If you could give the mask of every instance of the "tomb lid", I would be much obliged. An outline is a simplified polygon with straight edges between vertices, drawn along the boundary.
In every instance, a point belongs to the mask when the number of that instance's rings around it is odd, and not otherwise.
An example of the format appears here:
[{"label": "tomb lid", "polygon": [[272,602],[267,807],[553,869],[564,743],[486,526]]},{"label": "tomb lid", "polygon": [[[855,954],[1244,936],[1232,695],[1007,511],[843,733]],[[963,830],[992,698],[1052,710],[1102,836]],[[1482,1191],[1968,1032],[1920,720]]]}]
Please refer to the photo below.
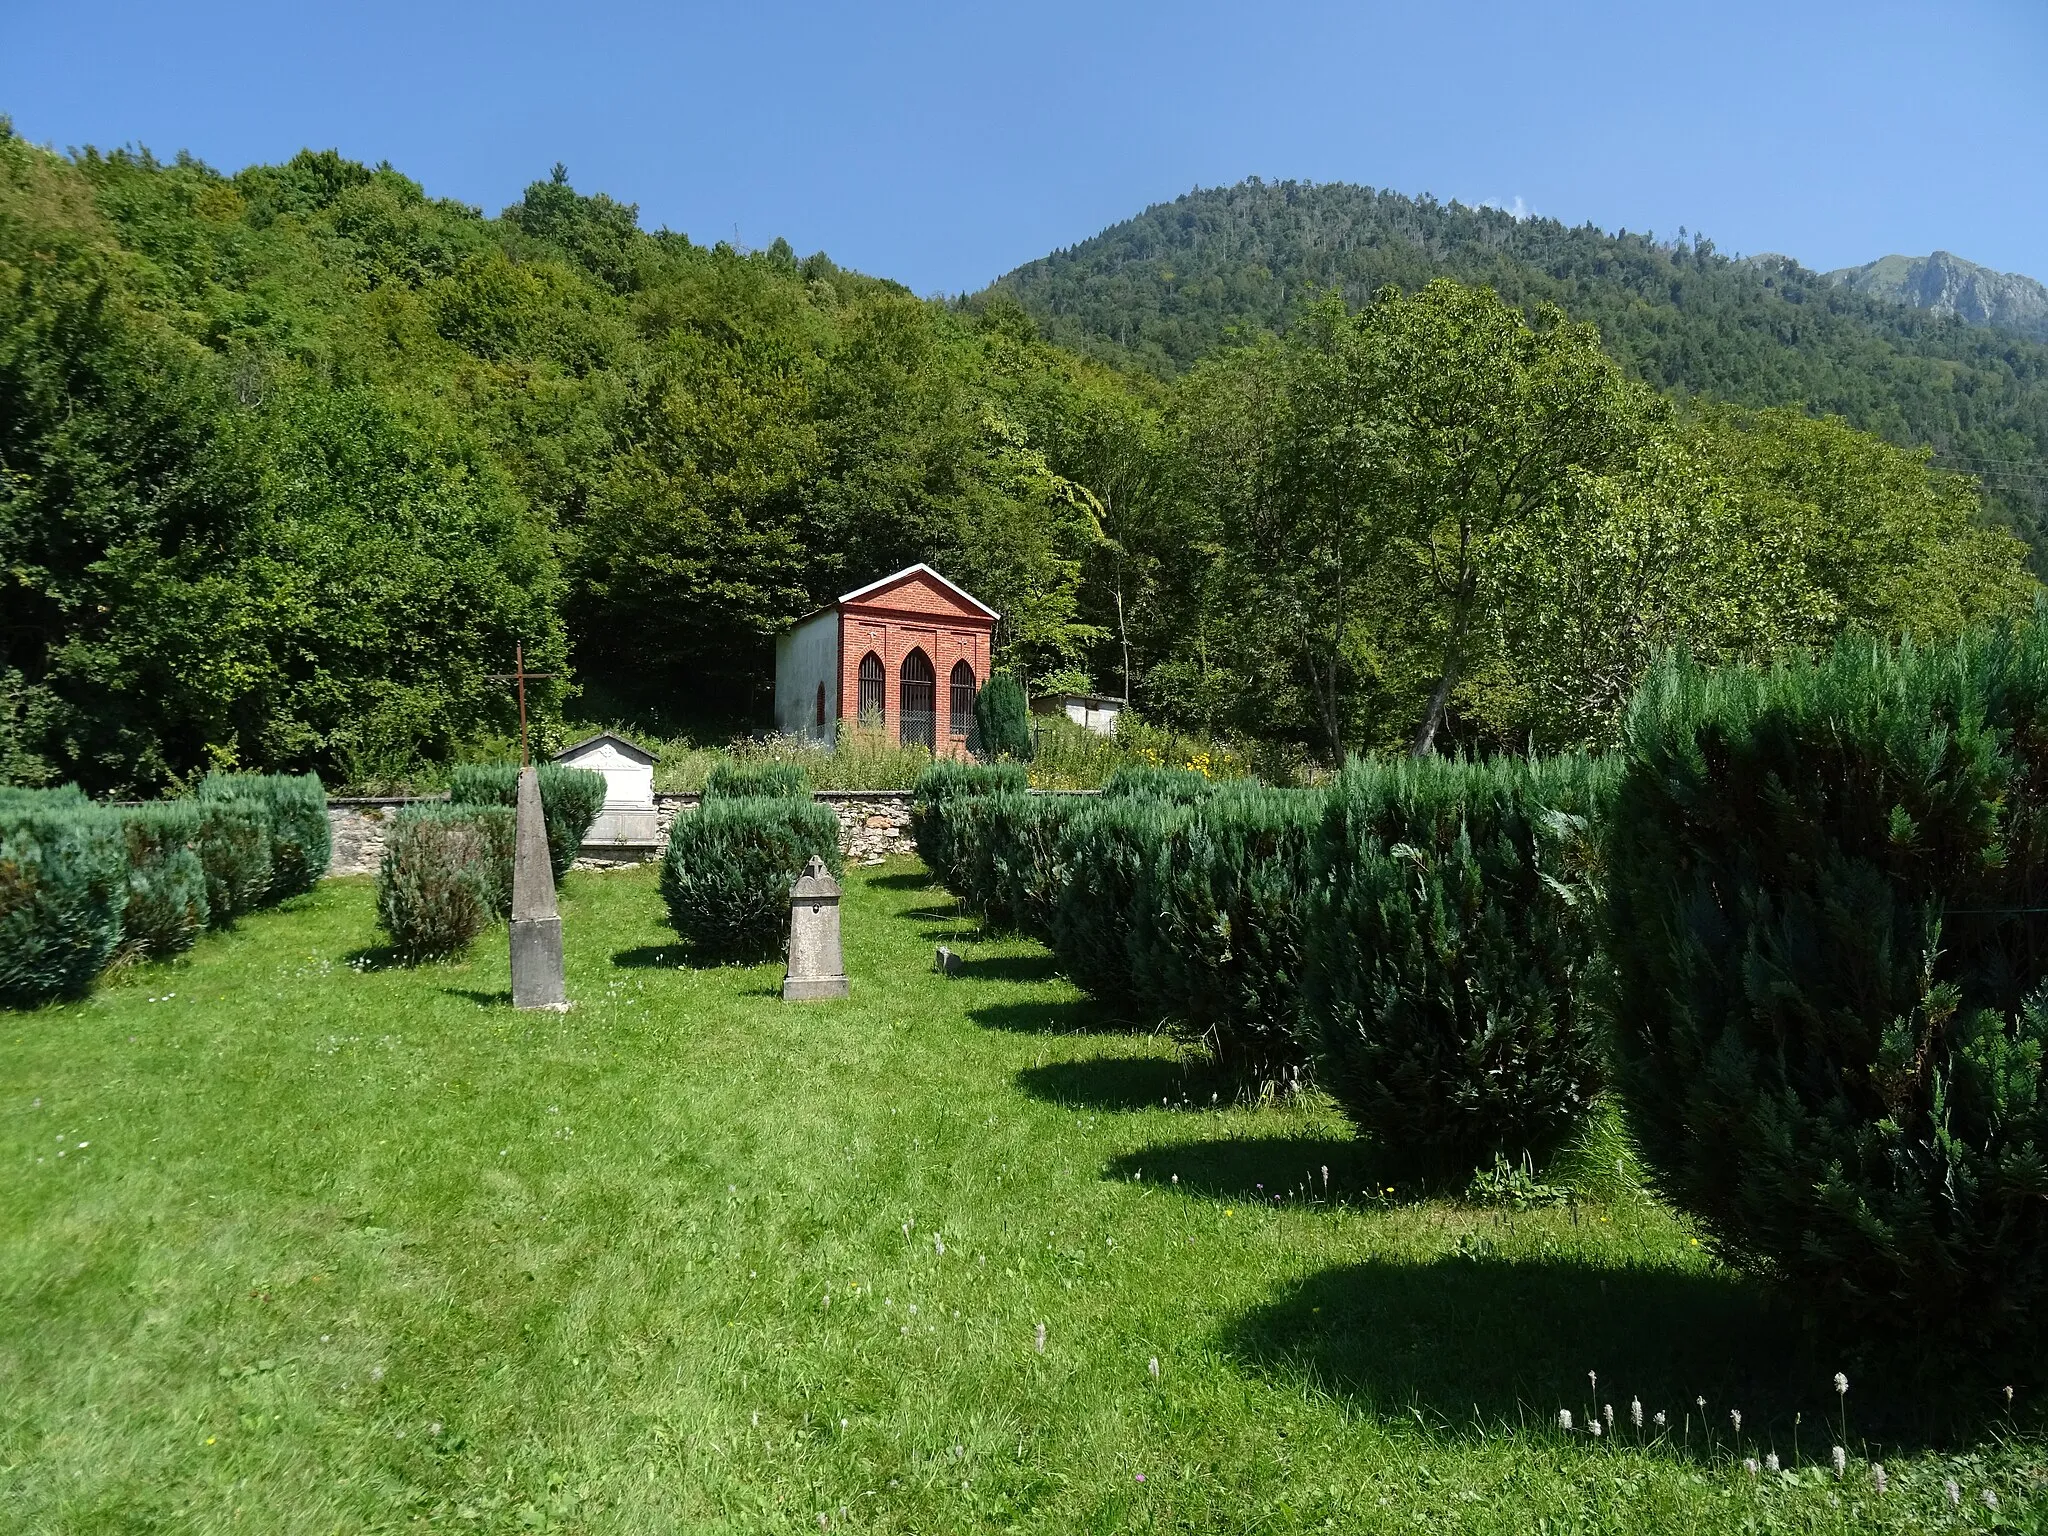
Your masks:
[{"label": "tomb lid", "polygon": [[791,887],[792,904],[816,901],[837,901],[841,894],[840,886],[826,873],[822,860],[813,855],[798,879]]},{"label": "tomb lid", "polygon": [[649,766],[657,761],[655,755],[634,743],[612,732],[601,732],[570,746],[555,754],[552,760],[557,763],[568,763],[607,744],[628,759]]}]

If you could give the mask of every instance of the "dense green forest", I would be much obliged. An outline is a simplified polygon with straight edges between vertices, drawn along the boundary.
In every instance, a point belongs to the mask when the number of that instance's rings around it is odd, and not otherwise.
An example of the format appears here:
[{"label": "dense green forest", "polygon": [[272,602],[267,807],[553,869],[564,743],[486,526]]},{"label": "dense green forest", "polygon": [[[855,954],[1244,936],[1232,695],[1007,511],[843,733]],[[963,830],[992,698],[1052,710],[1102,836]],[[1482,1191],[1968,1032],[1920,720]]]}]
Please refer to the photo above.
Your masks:
[{"label": "dense green forest", "polygon": [[[988,290],[1015,296],[1050,340],[1169,377],[1246,333],[1284,330],[1305,303],[1334,288],[1356,306],[1387,283],[1412,290],[1440,275],[1488,286],[1525,309],[1546,301],[1599,328],[1606,348],[1631,375],[1671,394],[1758,407],[1788,404],[1832,415],[1904,446],[1932,445],[1943,464],[1982,475],[1997,510],[2031,541],[2038,569],[2048,570],[2041,464],[2048,459],[2048,343],[1869,297],[1781,256],[1731,260],[1701,236],[1663,240],[1344,184],[1251,181],[1192,192],[1007,274]],[[2011,474],[2015,461],[2032,461],[2034,474]]]},{"label": "dense green forest", "polygon": [[572,718],[743,730],[766,724],[774,632],[820,600],[901,565],[927,559],[1001,610],[1000,658],[1033,681],[1126,690],[1156,720],[1329,761],[1348,749],[1602,740],[1631,681],[1662,648],[1752,658],[1815,646],[1845,627],[1938,635],[2031,600],[2019,545],[1980,519],[1976,483],[1803,408],[1761,411],[1678,403],[1613,360],[1621,345],[1517,288],[1423,283],[1276,310],[1308,321],[1170,370],[1061,344],[1004,291],[949,306],[786,247],[747,252],[641,228],[633,205],[577,192],[560,166],[496,218],[327,152],[226,175],[187,157],[38,149],[0,123],[0,779],[74,778],[97,792],[154,792],[216,767],[316,769],[332,782],[373,780],[502,745],[513,720],[502,672],[517,641],[552,682],[535,702],[545,732]]}]

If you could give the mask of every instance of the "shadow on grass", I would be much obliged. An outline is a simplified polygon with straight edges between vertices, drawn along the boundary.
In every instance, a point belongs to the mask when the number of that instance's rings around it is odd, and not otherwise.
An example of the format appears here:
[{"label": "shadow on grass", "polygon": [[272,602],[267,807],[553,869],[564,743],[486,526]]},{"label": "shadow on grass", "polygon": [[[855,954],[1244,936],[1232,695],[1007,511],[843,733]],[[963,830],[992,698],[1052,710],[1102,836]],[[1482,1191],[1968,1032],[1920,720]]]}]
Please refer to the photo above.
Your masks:
[{"label": "shadow on grass", "polygon": [[906,871],[877,876],[867,883],[875,887],[894,890],[915,890],[936,887],[928,871],[919,869],[914,871]]},{"label": "shadow on grass", "polygon": [[512,1001],[511,989],[489,990],[442,988],[443,995],[469,1000],[482,1008],[509,1007]]},{"label": "shadow on grass", "polygon": [[688,946],[679,941],[671,944],[641,946],[616,952],[612,955],[612,965],[622,968],[654,968],[665,969],[688,968],[692,963],[692,956]]},{"label": "shadow on grass", "polygon": [[360,947],[351,951],[342,957],[343,964],[358,971],[380,970],[404,967],[406,963],[398,951],[391,945],[382,944]]},{"label": "shadow on grass", "polygon": [[957,975],[964,978],[1019,983],[1035,983],[1054,979],[1058,973],[1053,957],[1043,953],[1022,955],[993,955],[965,958]]},{"label": "shadow on grass", "polygon": [[1195,1098],[1195,1086],[1200,1085],[1199,1101],[1207,1103],[1207,1078],[1185,1063],[1153,1057],[1100,1056],[1084,1060],[1046,1064],[1018,1071],[1015,1080],[1020,1089],[1033,1097],[1063,1106],[1111,1111],[1157,1108]]},{"label": "shadow on grass", "polygon": [[[1559,1409],[1570,1409],[1582,1444],[1589,1415],[1612,1403],[1616,1413],[1615,1440],[1626,1446],[1640,1437],[1629,1423],[1630,1402],[1641,1400],[1645,1421],[1640,1439],[1656,1438],[1655,1413],[1668,1414],[1667,1445],[1676,1453],[1722,1462],[1775,1450],[1788,1464],[1823,1465],[1842,1437],[1832,1373],[1846,1363],[1854,1382],[1846,1442],[1858,1457],[1952,1445],[1992,1433],[2000,1423],[1991,1393],[1941,1384],[1914,1363],[1853,1362],[1806,1330],[1757,1285],[1729,1274],[1556,1258],[1503,1258],[1479,1252],[1418,1263],[1374,1260],[1312,1274],[1224,1326],[1222,1347],[1256,1368],[1284,1375],[1304,1374],[1326,1390],[1394,1416],[1415,1412],[1452,1434],[1497,1433],[1502,1425],[1554,1434]],[[1729,1420],[1731,1407],[1744,1416],[1739,1443]]]},{"label": "shadow on grass", "polygon": [[[1151,1145],[1113,1159],[1104,1169],[1105,1179],[1127,1180],[1140,1175],[1146,1182],[1167,1185],[1177,1179],[1177,1190],[1194,1196],[1243,1202],[1289,1196],[1306,1184],[1318,1199],[1346,1200],[1382,1191],[1390,1181],[1382,1157],[1371,1143],[1351,1138],[1296,1136],[1226,1138]],[[1206,1090],[1195,1096],[1197,1107],[1208,1107]]]},{"label": "shadow on grass", "polygon": [[1025,1001],[988,1004],[969,1010],[968,1016],[983,1027],[1019,1033],[1056,1034],[1131,1033],[1131,1028],[1105,1018],[1091,999],[1075,999]]}]

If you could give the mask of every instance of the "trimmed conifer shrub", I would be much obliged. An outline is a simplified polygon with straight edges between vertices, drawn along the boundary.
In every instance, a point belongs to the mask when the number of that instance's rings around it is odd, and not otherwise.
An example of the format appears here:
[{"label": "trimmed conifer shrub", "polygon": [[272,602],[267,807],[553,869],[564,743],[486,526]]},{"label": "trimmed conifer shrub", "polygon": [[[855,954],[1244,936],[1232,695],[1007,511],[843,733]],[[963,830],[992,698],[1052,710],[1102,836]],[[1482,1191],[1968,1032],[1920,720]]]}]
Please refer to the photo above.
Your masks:
[{"label": "trimmed conifer shrub", "polygon": [[404,808],[388,827],[377,879],[377,919],[400,957],[409,964],[444,958],[465,952],[496,914],[500,882],[510,883],[493,868],[496,857],[488,824],[512,822],[514,814],[501,808],[457,808],[426,806]]},{"label": "trimmed conifer shrub", "polygon": [[974,702],[971,750],[984,761],[1008,760],[1022,763],[1032,759],[1035,744],[1030,721],[1029,704],[1022,684],[1008,672],[993,672],[977,691]]},{"label": "trimmed conifer shrub", "polygon": [[1221,787],[1219,782],[1195,770],[1144,764],[1126,764],[1115,769],[1104,784],[1102,794],[1106,797],[1147,797],[1192,806],[1204,801]]},{"label": "trimmed conifer shrub", "polygon": [[192,800],[198,819],[196,850],[205,875],[209,921],[214,928],[224,927],[252,911],[263,901],[272,879],[270,817],[267,807],[260,801],[244,798]]},{"label": "trimmed conifer shrub", "polygon": [[1093,803],[1086,797],[1011,791],[982,800],[983,812],[975,821],[976,830],[986,843],[986,877],[981,876],[985,858],[979,855],[970,860],[970,881],[985,878],[988,886],[984,900],[1003,926],[1050,944],[1054,918],[1067,873],[1062,851],[1068,821]]},{"label": "trimmed conifer shrub", "polygon": [[1322,1082],[1354,1122],[1392,1149],[1443,1172],[1467,1173],[1499,1154],[1543,1158],[1577,1127],[1602,1079],[1594,1004],[1600,963],[1592,911],[1588,828],[1613,774],[1602,764],[1577,756],[1533,762],[1518,759],[1353,761],[1329,795],[1315,854],[1303,1018]]},{"label": "trimmed conifer shrub", "polygon": [[715,765],[704,788],[703,799],[726,798],[808,798],[812,792],[809,776],[801,764],[788,762],[724,760]]},{"label": "trimmed conifer shrub", "polygon": [[1244,1076],[1274,1077],[1306,1060],[1299,1029],[1313,863],[1324,811],[1321,793],[1249,786],[1206,795],[1166,838],[1145,871],[1132,940],[1135,981],[1189,1032],[1206,1041],[1221,1065]]},{"label": "trimmed conifer shrub", "polygon": [[913,789],[911,829],[920,858],[939,882],[960,896],[961,872],[957,866],[949,819],[950,804],[957,799],[1008,792],[1024,792],[1028,787],[1028,771],[1019,763],[973,764],[944,760],[935,762],[922,771]]},{"label": "trimmed conifer shrub", "polygon": [[2039,1337],[2048,1311],[2048,865],[2048,614],[2027,624],[1931,650],[1845,640],[1826,660],[1765,672],[1668,666],[1646,679],[1625,722],[1622,775],[1606,835],[1608,943],[1616,964],[1616,1080],[1642,1153],[1663,1192],[1707,1227],[1725,1255],[1779,1276],[1810,1304],[1873,1326],[1936,1336]]},{"label": "trimmed conifer shrub", "polygon": [[1189,808],[1149,797],[1101,797],[1065,821],[1058,854],[1064,874],[1052,920],[1052,947],[1059,964],[1073,982],[1113,1010],[1131,1016],[1160,1014],[1164,1010],[1135,983],[1133,930],[1148,869],[1169,837],[1190,818]]},{"label": "trimmed conifer shrub", "polygon": [[150,960],[164,960],[192,949],[210,920],[205,871],[197,850],[202,830],[199,807],[191,801],[165,801],[118,811],[129,868],[127,897],[123,915],[123,951]]},{"label": "trimmed conifer shrub", "polygon": [[826,806],[805,798],[706,799],[695,813],[678,814],[672,826],[660,876],[660,891],[673,927],[701,954],[716,959],[766,960],[784,952],[790,919],[790,888],[812,856],[819,857],[836,876],[842,869],[837,816]]},{"label": "trimmed conifer shrub", "polygon": [[[602,810],[607,788],[605,775],[594,771],[550,763],[538,765],[538,784],[553,876],[558,885],[573,865],[584,840]],[[470,764],[457,766],[451,777],[450,802],[459,805],[496,805],[516,809],[520,768],[515,764]]]},{"label": "trimmed conifer shrub", "polygon": [[0,805],[0,1005],[29,1007],[56,998],[83,995],[103,969],[119,944],[128,889],[128,859],[120,821],[108,812],[76,802],[37,807],[18,801]]},{"label": "trimmed conifer shrub", "polygon": [[269,903],[312,890],[327,871],[331,857],[331,828],[327,815],[325,790],[316,774],[209,774],[202,781],[197,792],[201,799],[247,798],[264,804],[269,814],[271,881],[263,899]]}]

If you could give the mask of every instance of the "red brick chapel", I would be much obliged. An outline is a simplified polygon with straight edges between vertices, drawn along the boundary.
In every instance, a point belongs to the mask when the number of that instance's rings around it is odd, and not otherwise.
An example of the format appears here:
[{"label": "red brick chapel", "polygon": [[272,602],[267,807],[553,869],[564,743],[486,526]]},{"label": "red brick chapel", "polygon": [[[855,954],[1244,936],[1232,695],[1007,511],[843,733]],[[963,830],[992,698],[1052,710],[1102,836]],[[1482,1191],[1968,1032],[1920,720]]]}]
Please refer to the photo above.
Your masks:
[{"label": "red brick chapel", "polygon": [[930,567],[919,563],[861,587],[801,620],[776,639],[775,715],[777,730],[830,745],[841,719],[876,723],[892,739],[926,744],[937,756],[965,757],[975,692],[988,675],[993,631],[1000,615]]}]

